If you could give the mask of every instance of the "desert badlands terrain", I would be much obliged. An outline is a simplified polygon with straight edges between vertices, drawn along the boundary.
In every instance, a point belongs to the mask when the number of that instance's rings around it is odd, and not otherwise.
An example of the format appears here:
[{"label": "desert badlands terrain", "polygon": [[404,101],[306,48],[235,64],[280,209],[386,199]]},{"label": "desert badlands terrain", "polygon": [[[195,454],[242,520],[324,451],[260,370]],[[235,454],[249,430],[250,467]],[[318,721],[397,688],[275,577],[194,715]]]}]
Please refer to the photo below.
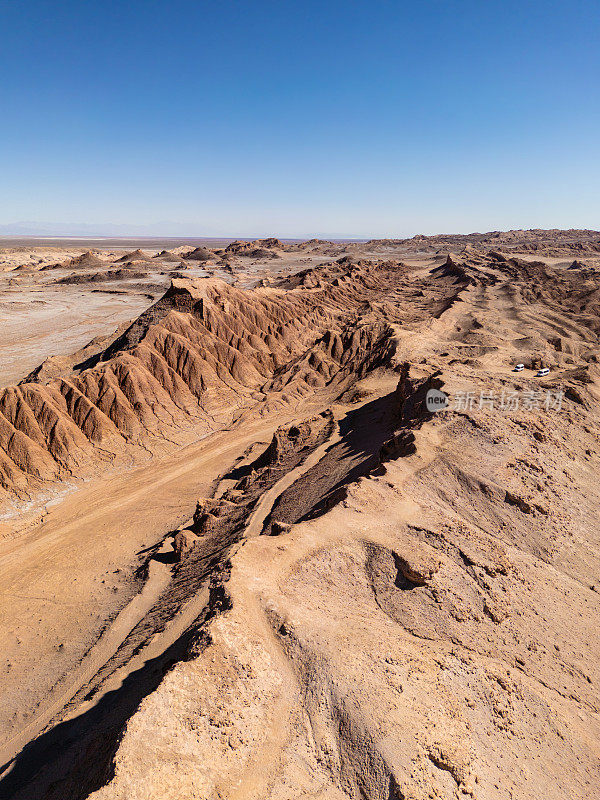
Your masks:
[{"label": "desert badlands terrain", "polygon": [[533,230],[360,242],[305,241],[4,240],[0,249],[0,798],[24,800],[452,800],[590,800],[600,793],[600,231]]}]

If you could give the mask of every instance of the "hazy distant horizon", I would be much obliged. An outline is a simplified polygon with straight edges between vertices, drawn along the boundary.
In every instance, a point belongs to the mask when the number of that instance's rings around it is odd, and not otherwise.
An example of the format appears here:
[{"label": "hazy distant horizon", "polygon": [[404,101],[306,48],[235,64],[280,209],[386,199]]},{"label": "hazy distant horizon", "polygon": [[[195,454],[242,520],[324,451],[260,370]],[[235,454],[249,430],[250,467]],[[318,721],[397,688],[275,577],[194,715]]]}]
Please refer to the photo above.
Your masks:
[{"label": "hazy distant horizon", "polygon": [[[186,226],[177,231],[168,225],[162,226],[117,225],[51,224],[16,223],[14,224],[0,225],[0,237],[5,239],[16,238],[97,239],[126,239],[130,238],[165,239],[185,239],[204,240],[225,239],[229,240],[242,239],[254,240],[260,238],[276,237],[284,241],[302,241],[313,238],[336,239],[347,241],[362,241],[375,237],[317,233],[299,234],[280,234],[271,230],[266,232],[252,233],[229,232],[225,233],[195,232]],[[406,238],[404,235],[393,238]]]},{"label": "hazy distant horizon", "polygon": [[274,237],[286,242],[303,241],[313,239],[347,242],[355,241],[359,242],[374,239],[407,239],[421,235],[429,236],[472,235],[515,230],[597,230],[583,225],[549,225],[543,228],[539,226],[524,226],[508,228],[492,227],[475,230],[426,230],[400,231],[383,235],[379,233],[356,235],[345,235],[340,233],[312,232],[301,234],[280,233],[275,230],[247,233],[231,232],[227,233],[191,232],[186,226],[179,232],[174,232],[168,224],[163,227],[157,226],[98,225],[47,223],[37,226],[33,223],[0,224],[0,239],[76,240],[81,241],[144,239],[150,240],[197,241],[218,241],[251,240]]}]

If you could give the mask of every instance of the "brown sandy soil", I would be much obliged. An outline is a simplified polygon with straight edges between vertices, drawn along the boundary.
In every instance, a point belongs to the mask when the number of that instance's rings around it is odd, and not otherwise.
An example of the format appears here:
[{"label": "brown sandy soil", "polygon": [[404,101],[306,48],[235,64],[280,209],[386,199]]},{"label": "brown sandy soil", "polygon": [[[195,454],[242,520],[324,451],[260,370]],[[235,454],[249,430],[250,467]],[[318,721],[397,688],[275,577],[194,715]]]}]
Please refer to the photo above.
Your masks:
[{"label": "brown sandy soil", "polygon": [[[5,519],[0,549],[3,728],[1,796],[25,800],[181,798],[350,798],[422,800],[426,798],[591,798],[600,792],[599,743],[600,490],[598,486],[600,277],[594,267],[596,232],[519,232],[356,244],[264,240],[211,249],[211,257],[179,279],[129,327],[38,375],[38,381],[0,391],[0,482]],[[452,399],[469,390],[475,401],[432,414],[424,403],[428,390],[442,388]],[[562,408],[547,408],[526,392],[564,391]],[[500,410],[498,397],[517,391],[521,405]],[[481,392],[496,394],[496,406],[478,400]],[[322,266],[297,264],[306,252]],[[568,268],[578,247],[583,267]],[[549,377],[534,378],[538,366],[549,366]],[[453,258],[434,249],[451,243]],[[530,253],[547,252],[543,263]]]}]

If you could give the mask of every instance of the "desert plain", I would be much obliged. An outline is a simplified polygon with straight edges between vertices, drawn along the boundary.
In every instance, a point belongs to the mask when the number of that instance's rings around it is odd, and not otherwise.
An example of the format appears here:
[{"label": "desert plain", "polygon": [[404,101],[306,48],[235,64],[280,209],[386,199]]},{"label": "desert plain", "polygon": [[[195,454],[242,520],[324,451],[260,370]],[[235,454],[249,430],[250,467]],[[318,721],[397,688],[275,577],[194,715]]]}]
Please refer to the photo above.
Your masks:
[{"label": "desert plain", "polygon": [[[526,800],[589,800],[600,795],[600,231],[523,230],[371,241],[201,240],[0,240],[0,797],[24,800],[309,800]],[[445,394],[448,404],[433,408],[428,398]]]}]

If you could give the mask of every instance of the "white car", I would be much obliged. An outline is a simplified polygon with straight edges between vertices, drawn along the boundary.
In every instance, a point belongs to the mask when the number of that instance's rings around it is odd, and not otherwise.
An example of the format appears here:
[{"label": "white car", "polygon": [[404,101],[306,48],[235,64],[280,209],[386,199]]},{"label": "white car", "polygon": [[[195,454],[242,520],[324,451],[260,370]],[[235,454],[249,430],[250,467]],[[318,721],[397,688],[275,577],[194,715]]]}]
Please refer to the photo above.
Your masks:
[{"label": "white car", "polygon": [[548,375],[550,371],[549,368],[542,368],[538,370],[538,371],[535,375],[535,377],[542,377]]},{"label": "white car", "polygon": [[522,363],[520,363],[516,365],[513,370],[515,372],[520,372],[524,370],[524,366],[526,366]]}]

